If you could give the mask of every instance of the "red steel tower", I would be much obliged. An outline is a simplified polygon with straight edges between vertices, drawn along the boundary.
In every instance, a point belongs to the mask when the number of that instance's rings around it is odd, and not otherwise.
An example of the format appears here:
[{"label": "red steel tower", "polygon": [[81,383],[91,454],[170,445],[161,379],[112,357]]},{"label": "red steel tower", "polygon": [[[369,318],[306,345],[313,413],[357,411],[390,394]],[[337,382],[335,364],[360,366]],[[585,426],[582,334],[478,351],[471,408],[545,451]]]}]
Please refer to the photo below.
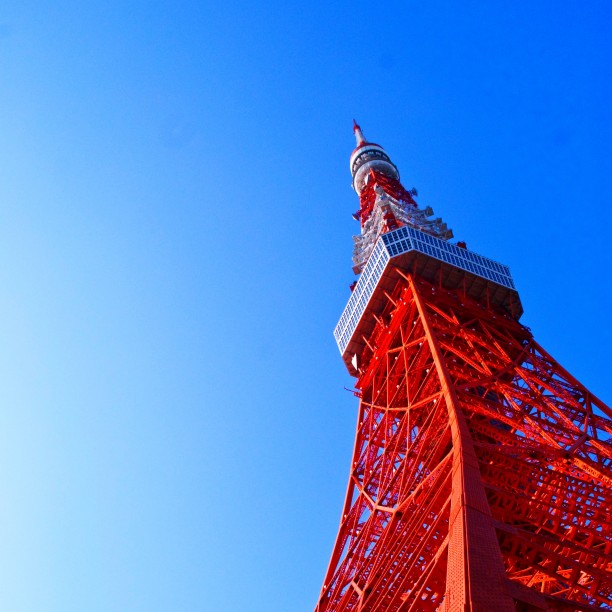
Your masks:
[{"label": "red steel tower", "polygon": [[508,268],[451,241],[452,233],[430,208],[418,208],[414,195],[400,184],[398,170],[382,147],[367,141],[355,123],[357,146],[349,159],[354,187],[360,199],[361,234],[355,238],[354,271],[360,275],[334,333],[344,361],[355,380],[356,394],[360,399],[354,451],[340,526],[316,612],[467,611],[490,612],[612,610],[612,411],[558,364],[519,321],[523,309]]}]

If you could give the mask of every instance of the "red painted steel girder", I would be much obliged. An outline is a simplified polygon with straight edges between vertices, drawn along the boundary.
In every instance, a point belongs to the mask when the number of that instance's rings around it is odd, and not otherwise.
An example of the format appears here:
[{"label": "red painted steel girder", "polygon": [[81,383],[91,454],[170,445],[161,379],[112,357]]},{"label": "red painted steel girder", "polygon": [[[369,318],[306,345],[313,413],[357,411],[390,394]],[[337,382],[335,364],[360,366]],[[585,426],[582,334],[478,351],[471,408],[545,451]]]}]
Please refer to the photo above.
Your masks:
[{"label": "red painted steel girder", "polygon": [[[405,189],[399,180],[395,179],[375,170],[370,170],[369,176],[369,180],[360,194],[360,206],[359,217],[362,227],[368,219],[372,213],[376,199],[376,187],[380,188],[388,195],[399,201],[402,201],[416,208],[416,203],[410,192]],[[394,227],[398,227],[403,224],[394,218]]]},{"label": "red painted steel girder", "polygon": [[612,411],[576,380],[536,343],[529,330],[502,312],[488,309],[458,291],[449,291],[403,272],[372,335],[368,338],[357,385],[361,395],[354,452],[340,528],[316,612],[432,611],[598,610],[612,607]]}]

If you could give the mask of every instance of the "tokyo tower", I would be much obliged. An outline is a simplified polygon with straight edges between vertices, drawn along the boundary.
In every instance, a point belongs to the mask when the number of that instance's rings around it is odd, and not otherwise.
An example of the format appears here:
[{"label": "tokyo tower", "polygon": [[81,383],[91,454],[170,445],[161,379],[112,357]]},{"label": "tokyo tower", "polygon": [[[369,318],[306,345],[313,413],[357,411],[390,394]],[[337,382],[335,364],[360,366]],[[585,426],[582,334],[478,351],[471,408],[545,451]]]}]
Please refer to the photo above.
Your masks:
[{"label": "tokyo tower", "polygon": [[398,170],[382,147],[366,140],[358,124],[354,126],[357,145],[349,160],[354,190],[359,194],[361,234],[354,238],[354,272],[360,275],[334,333],[344,361],[355,382],[359,405],[354,451],[339,531],[315,612],[382,612],[439,610],[449,612],[582,611],[612,609],[612,410],[590,392],[536,342],[530,330],[519,322],[523,309],[508,267],[469,250],[430,209],[417,206],[416,193],[401,186]]}]

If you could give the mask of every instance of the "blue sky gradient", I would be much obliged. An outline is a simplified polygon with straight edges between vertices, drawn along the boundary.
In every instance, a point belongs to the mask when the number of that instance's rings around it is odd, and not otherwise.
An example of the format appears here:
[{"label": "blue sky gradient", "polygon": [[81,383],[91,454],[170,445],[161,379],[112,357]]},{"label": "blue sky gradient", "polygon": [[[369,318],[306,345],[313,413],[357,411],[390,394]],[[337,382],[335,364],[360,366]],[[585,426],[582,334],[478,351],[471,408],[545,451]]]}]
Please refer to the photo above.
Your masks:
[{"label": "blue sky gradient", "polygon": [[419,189],[419,204],[431,206],[473,250],[511,266],[525,309],[524,321],[547,350],[603,400],[612,403],[610,367],[610,217],[612,155],[609,2],[385,2],[226,2],[25,2],[5,4],[0,13],[0,287],[0,392],[0,470],[3,493],[0,508],[0,609],[13,612],[200,611],[303,611],[314,607],[335,537],[349,470],[357,403],[331,333],[349,295],[356,195],[351,191],[348,158],[353,148],[352,119],[357,118],[368,138],[383,145],[399,168],[405,186]]}]

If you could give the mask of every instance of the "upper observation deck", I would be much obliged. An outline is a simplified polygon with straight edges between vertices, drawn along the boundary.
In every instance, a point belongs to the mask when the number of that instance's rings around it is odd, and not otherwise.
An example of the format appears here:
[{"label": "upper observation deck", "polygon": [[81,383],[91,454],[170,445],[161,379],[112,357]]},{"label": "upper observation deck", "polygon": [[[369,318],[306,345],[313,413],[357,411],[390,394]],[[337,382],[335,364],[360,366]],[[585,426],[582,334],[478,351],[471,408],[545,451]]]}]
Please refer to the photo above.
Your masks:
[{"label": "upper observation deck", "polygon": [[344,361],[352,375],[358,375],[353,356],[359,356],[365,345],[364,337],[368,338],[376,325],[376,317],[388,303],[385,294],[391,291],[399,279],[398,269],[413,272],[419,276],[449,289],[461,288],[468,296],[492,306],[502,307],[510,316],[518,320],[523,312],[521,303],[508,267],[485,257],[409,226],[403,226],[379,237],[334,331],[334,335]]}]

